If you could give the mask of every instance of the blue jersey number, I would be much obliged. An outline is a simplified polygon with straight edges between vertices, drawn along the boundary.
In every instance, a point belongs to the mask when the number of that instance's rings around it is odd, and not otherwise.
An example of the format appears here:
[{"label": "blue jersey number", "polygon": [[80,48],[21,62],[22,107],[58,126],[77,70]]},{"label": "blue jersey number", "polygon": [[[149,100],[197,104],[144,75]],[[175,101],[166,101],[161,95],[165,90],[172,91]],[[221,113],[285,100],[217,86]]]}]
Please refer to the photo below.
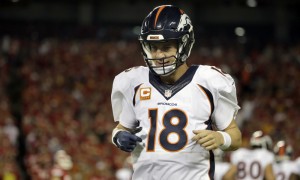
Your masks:
[{"label": "blue jersey number", "polygon": [[[182,149],[187,143],[187,134],[185,130],[186,125],[188,120],[186,115],[182,110],[176,109],[171,109],[171,110],[165,113],[162,119],[162,124],[164,125],[164,129],[159,133],[159,140],[160,144],[165,150],[175,152],[173,151],[178,151]],[[158,109],[149,109],[149,117],[151,125],[148,137],[147,151],[154,151],[155,149],[155,143],[157,120],[157,113]],[[168,137],[172,134],[173,133],[177,134],[178,140],[175,142],[170,142]]]}]

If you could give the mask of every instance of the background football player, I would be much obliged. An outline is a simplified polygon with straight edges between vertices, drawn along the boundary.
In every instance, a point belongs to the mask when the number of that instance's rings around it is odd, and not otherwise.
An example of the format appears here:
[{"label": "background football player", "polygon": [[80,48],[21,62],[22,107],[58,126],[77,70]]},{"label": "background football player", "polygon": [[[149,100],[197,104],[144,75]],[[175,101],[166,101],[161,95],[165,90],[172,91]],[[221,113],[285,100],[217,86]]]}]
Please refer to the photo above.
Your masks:
[{"label": "background football player", "polygon": [[251,180],[255,179],[260,180],[266,179],[267,180],[272,180],[276,178],[273,171],[272,164],[274,160],[274,155],[271,150],[272,148],[272,140],[270,136],[266,135],[261,131],[257,131],[252,134],[250,141],[251,148],[241,148],[236,151],[231,153],[230,161],[232,165],[228,172],[224,175],[226,179],[244,179]]},{"label": "background football player", "polygon": [[291,145],[287,144],[287,142],[283,140],[281,140],[277,142],[274,147],[275,161],[273,164],[273,168],[276,178],[276,180],[285,180],[296,179],[296,176],[292,174],[297,171],[296,167],[296,163],[291,160],[293,149]]}]

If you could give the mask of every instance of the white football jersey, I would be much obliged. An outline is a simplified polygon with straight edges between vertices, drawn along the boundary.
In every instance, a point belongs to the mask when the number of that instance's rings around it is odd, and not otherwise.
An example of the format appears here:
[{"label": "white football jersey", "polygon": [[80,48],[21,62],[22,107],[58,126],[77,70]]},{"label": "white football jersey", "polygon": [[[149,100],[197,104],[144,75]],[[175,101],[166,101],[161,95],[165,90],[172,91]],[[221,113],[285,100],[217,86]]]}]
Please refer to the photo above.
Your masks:
[{"label": "white football jersey", "polygon": [[215,165],[215,169],[214,180],[222,180],[223,178],[223,177],[230,168],[231,166],[231,164],[227,162],[220,162],[216,161]]},{"label": "white football jersey", "polygon": [[274,162],[273,165],[273,170],[276,177],[276,180],[289,180],[290,175],[295,172],[296,172],[296,163],[292,161],[288,160],[286,160],[278,163]]},{"label": "white football jersey", "polygon": [[132,153],[134,174],[133,179],[209,179],[213,176],[214,168],[213,154],[191,140],[194,137],[193,130],[200,130],[211,129],[213,123],[218,129],[223,130],[228,126],[236,114],[239,108],[237,104],[236,89],[234,81],[232,77],[211,66],[191,66],[185,74],[173,85],[163,84],[159,77],[152,74],[147,67],[139,66],[124,71],[115,77],[111,97],[114,120],[119,122],[122,126],[133,129],[138,126],[142,127],[142,131],[137,134],[144,141],[140,142]]},{"label": "white football jersey", "polygon": [[237,169],[237,174],[236,179],[251,180],[263,180],[264,178],[264,174],[266,166],[272,164],[274,160],[274,154],[271,152],[265,149],[252,149],[254,150],[243,148],[241,148],[231,153],[230,159],[232,164],[236,165]]},{"label": "white football jersey", "polygon": [[292,172],[300,176],[300,157],[299,157],[295,160],[296,166],[295,172]]}]

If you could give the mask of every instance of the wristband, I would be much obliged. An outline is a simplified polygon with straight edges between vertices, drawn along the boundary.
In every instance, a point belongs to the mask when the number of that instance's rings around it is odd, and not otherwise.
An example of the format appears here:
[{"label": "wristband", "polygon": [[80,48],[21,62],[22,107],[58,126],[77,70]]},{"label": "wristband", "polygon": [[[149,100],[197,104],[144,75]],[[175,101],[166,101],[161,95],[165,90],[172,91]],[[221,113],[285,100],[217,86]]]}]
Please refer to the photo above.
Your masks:
[{"label": "wristband", "polygon": [[220,131],[216,131],[219,132],[223,137],[224,141],[223,145],[220,146],[220,149],[225,150],[230,147],[231,143],[231,139],[230,135],[226,132]]}]

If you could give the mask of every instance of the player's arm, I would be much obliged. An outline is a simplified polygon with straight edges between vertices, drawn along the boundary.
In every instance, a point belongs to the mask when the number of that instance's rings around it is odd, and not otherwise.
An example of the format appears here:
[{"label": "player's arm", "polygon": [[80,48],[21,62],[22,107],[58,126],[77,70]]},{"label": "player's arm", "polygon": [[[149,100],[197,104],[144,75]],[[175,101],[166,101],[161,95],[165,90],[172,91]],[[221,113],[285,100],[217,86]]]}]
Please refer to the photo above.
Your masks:
[{"label": "player's arm", "polygon": [[119,123],[113,131],[112,134],[112,142],[119,148],[124,151],[128,152],[132,152],[135,148],[137,144],[137,142],[141,142],[142,140],[142,139],[134,134],[139,133],[137,132],[141,131],[141,128],[131,129],[125,127]]},{"label": "player's arm", "polygon": [[224,174],[222,180],[231,180],[235,179],[235,178],[237,171],[237,167],[235,165],[231,165],[231,166],[228,171]]},{"label": "player's arm", "polygon": [[264,175],[266,180],[275,180],[276,178],[274,174],[273,167],[272,169],[272,164],[268,164],[265,169]]},{"label": "player's arm", "polygon": [[[138,123],[136,120],[135,113],[133,109],[133,106],[130,100],[132,98],[133,90],[130,85],[129,71],[125,71],[120,74],[116,76],[113,82],[111,97],[111,102],[114,120],[116,122],[120,123],[113,129],[112,134],[112,143],[122,150],[127,152],[131,152],[136,148],[137,142],[141,142],[142,140],[141,138],[135,135],[141,128],[135,129],[138,125]],[[133,74],[130,75],[133,76]]]},{"label": "player's arm", "polygon": [[119,123],[116,127],[116,129],[122,130],[130,132],[133,131],[133,130],[125,127]]},{"label": "player's arm", "polygon": [[238,149],[241,145],[242,138],[241,133],[235,121],[235,117],[237,113],[240,108],[238,105],[236,94],[236,89],[234,81],[232,77],[228,75],[223,74],[218,69],[212,68],[211,74],[213,74],[210,80],[219,83],[212,83],[210,88],[215,90],[212,95],[215,99],[214,104],[214,110],[212,113],[212,119],[217,128],[221,131],[201,130],[195,130],[192,132],[196,135],[191,139],[195,141],[207,150],[212,150],[218,148],[220,148],[225,151],[230,151]]},{"label": "player's arm", "polygon": [[227,136],[223,134],[222,131],[217,131],[220,133],[222,133],[221,144],[222,144],[221,147],[224,146],[223,150],[228,151],[232,151],[237,149],[241,146],[242,142],[242,137],[241,132],[235,120],[232,120],[228,127],[224,129],[223,133],[224,132],[227,133],[230,137],[231,141],[229,147],[225,147],[230,143],[225,141],[230,141],[229,139],[225,139],[227,138],[222,135]]}]

